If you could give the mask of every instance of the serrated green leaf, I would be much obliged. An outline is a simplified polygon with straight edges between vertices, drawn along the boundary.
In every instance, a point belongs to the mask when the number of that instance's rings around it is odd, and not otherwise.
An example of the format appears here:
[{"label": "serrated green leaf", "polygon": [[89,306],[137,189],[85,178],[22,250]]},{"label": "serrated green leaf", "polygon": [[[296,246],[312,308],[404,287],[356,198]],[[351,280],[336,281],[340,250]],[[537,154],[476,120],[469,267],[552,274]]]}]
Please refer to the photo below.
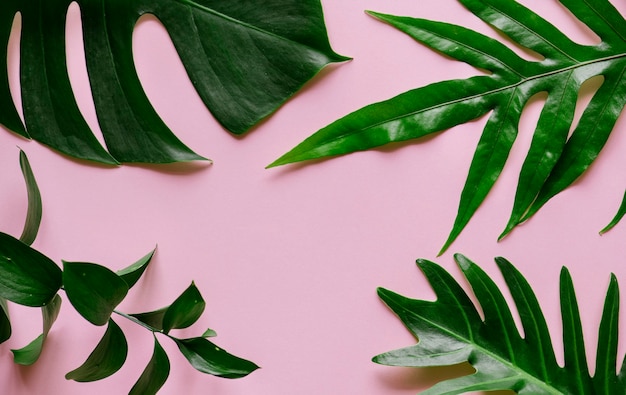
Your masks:
[{"label": "serrated green leaf", "polygon": [[129,289],[132,288],[141,277],[149,265],[156,250],[156,248],[150,252],[131,265],[123,269],[116,272],[116,274],[122,278],[127,284]]},{"label": "serrated green leaf", "polygon": [[57,293],[61,286],[61,269],[47,257],[11,236],[0,232],[0,297],[22,305],[37,307],[47,305]]},{"label": "serrated green leaf", "polygon": [[87,320],[95,325],[103,325],[108,322],[114,309],[124,298],[128,291],[128,286],[124,280],[107,268],[97,264],[80,262],[67,262],[63,261],[63,282],[64,288],[70,302],[79,313]]},{"label": "serrated green leaf", "polygon": [[[366,150],[390,143],[415,139],[462,124],[492,111],[471,163],[453,227],[440,253],[444,252],[460,234],[483,201],[501,173],[518,131],[518,121],[527,101],[537,93],[547,92],[547,99],[539,119],[529,151],[520,172],[517,191],[511,215],[500,238],[537,212],[544,204],[580,177],[600,154],[626,102],[626,21],[607,0],[561,0],[562,4],[602,39],[598,45],[580,45],[571,40],[550,23],[516,1],[510,0],[458,0],[471,12],[518,44],[541,55],[544,59],[538,62],[522,59],[499,41],[463,27],[434,21],[369,12],[373,16],[405,33],[417,41],[450,57],[487,71],[489,75],[440,82],[406,92],[391,99],[364,107],[324,127],[267,167]],[[581,83],[595,76],[602,76],[604,81],[585,109],[581,118],[568,138]]]},{"label": "serrated green leaf", "polygon": [[249,374],[259,368],[255,363],[235,356],[227,352],[201,336],[197,338],[183,339],[172,338],[175,342],[185,357],[191,364],[198,371],[216,376],[233,379],[243,377]]},{"label": "serrated green leaf", "polygon": [[[0,52],[5,61],[0,63],[0,122],[15,132],[38,141],[71,156],[111,164],[122,162],[163,163],[204,159],[186,146],[172,133],[153,108],[140,83],[133,60],[133,32],[139,17],[148,14],[155,15],[167,31],[198,94],[218,121],[232,133],[243,133],[273,112],[327,64],[347,60],[331,49],[326,32],[319,0],[269,0],[262,3],[250,0],[231,2],[211,0],[77,0],[81,14],[85,59],[98,120],[108,151],[103,148],[93,134],[78,107],[68,75],[65,42],[67,10],[72,0],[3,0],[0,4]],[[22,19],[20,41],[22,106],[26,127],[23,126],[10,94],[6,63],[7,47],[13,18],[19,11]]]},{"label": "serrated green leaf", "polygon": [[148,364],[138,380],[134,385],[128,395],[151,395],[156,394],[163,385],[169,376],[170,366],[169,360],[163,348],[155,337],[154,340],[155,341],[153,354]]},{"label": "serrated green leaf", "polygon": [[109,320],[106,332],[87,359],[80,367],[66,374],[65,379],[81,382],[87,382],[96,381],[108,377],[118,371],[123,365],[127,356],[128,347],[126,339],[123,333],[119,327],[113,320]]},{"label": "serrated green leaf", "polygon": [[10,322],[9,315],[8,307],[6,299],[0,297],[0,343],[4,342],[10,338],[12,331]]},{"label": "serrated green leaf", "polygon": [[60,311],[62,301],[58,294],[56,294],[51,303],[43,307],[42,306],[43,326],[43,333],[25,347],[12,351],[14,355],[14,362],[23,365],[30,365],[36,362],[41,354],[45,341],[52,326],[56,320]]},{"label": "serrated green leaf", "polygon": [[616,214],[607,226],[606,226],[598,233],[602,234],[606,233],[608,231],[618,224],[626,213],[626,190],[625,192],[622,201],[618,210]]},{"label": "serrated green leaf", "polygon": [[19,240],[28,245],[31,245],[34,241],[38,232],[42,215],[42,203],[39,189],[37,184],[28,159],[25,153],[20,149],[20,165],[27,189],[28,206],[26,219],[23,231]]},{"label": "serrated green leaf", "polygon": [[422,393],[429,395],[451,395],[475,391],[512,390],[521,395],[566,394],[590,395],[623,393],[625,367],[616,375],[619,299],[617,280],[612,276],[606,298],[598,337],[599,341],[595,374],[593,379],[588,369],[580,317],[571,279],[566,269],[562,269],[560,282],[565,367],[557,363],[547,325],[536,298],[529,284],[513,265],[503,258],[496,259],[521,319],[524,337],[520,333],[502,293],[490,277],[476,265],[462,255],[456,255],[455,259],[472,288],[484,315],[483,319],[465,292],[449,273],[433,262],[419,260],[418,264],[437,294],[435,302],[411,299],[384,289],[379,289],[379,296],[419,340],[417,345],[377,355],[373,360],[381,364],[412,367],[447,366],[468,362],[476,369],[476,373],[440,382]]}]

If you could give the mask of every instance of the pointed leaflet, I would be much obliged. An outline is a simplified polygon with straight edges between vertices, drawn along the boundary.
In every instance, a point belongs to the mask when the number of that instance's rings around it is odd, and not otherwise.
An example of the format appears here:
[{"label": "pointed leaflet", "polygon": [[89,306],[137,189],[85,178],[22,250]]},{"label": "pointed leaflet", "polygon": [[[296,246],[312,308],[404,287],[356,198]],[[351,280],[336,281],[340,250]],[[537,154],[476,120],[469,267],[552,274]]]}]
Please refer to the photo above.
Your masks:
[{"label": "pointed leaflet", "polygon": [[[508,36],[517,43],[542,55],[543,61],[529,61],[522,59],[498,41],[460,26],[414,18],[393,16],[374,13],[370,14],[402,31],[418,41],[446,55],[487,71],[489,75],[436,83],[407,92],[389,100],[367,106],[321,129],[270,165],[274,166],[369,149],[389,143],[414,139],[464,123],[493,110],[473,159],[461,199],[455,224],[441,252],[445,251],[465,227],[501,172],[517,132],[519,118],[526,103],[535,93],[548,92],[548,98],[539,119],[533,142],[520,174],[517,192],[511,217],[501,237],[533,214],[551,198],[568,186],[588,168],[601,151],[626,101],[626,84],[624,78],[626,67],[626,20],[605,0],[582,1],[564,0],[563,4],[602,38],[599,45],[585,46],[575,43],[548,22],[513,0],[459,0],[470,11]],[[580,85],[588,79],[599,75],[603,76],[605,81],[589,104],[571,137],[567,138]]]},{"label": "pointed leaflet", "polygon": [[63,262],[63,282],[64,288],[70,302],[79,313],[87,320],[93,324],[99,326],[107,323],[114,309],[124,298],[128,291],[128,286],[124,280],[107,268],[93,263],[73,262]]},{"label": "pointed leaflet", "polygon": [[40,192],[33,173],[28,159],[25,153],[20,149],[20,165],[27,189],[28,206],[25,224],[20,240],[24,243],[30,245],[34,242],[38,232],[42,215],[42,204]]},{"label": "pointed leaflet", "polygon": [[169,306],[150,312],[145,313],[131,314],[131,316],[155,329],[153,330],[161,331],[167,334],[172,329],[180,329],[188,327],[197,321],[204,310],[206,304],[194,283],[193,283]]},{"label": "pointed leaflet", "polygon": [[202,337],[197,338],[183,339],[172,338],[176,343],[182,353],[195,369],[201,372],[221,377],[234,379],[246,376],[260,367],[250,361],[240,358],[229,353]]},{"label": "pointed leaflet", "polygon": [[23,365],[30,365],[36,362],[41,354],[47,336],[53,324],[56,320],[60,311],[62,301],[59,295],[55,295],[51,303],[43,307],[42,306],[43,324],[43,333],[25,347],[13,351],[15,364],[16,363]]},{"label": "pointed leaflet", "polygon": [[127,283],[129,289],[133,287],[140,278],[147,268],[150,263],[153,256],[156,251],[156,248],[150,252],[131,265],[115,273],[119,276]]},{"label": "pointed leaflet", "polygon": [[618,224],[626,213],[626,190],[625,193],[622,199],[622,203],[621,203],[617,213],[607,226],[604,227],[600,232],[600,234],[602,234],[613,228],[614,226]]},{"label": "pointed leaflet", "polygon": [[83,364],[79,367],[66,374],[65,378],[69,380],[74,380],[80,382],[89,382],[99,380],[107,377],[118,371],[123,365],[127,356],[128,346],[124,335],[120,328],[113,320],[109,320],[106,332],[95,348]]},{"label": "pointed leaflet", "polygon": [[435,290],[438,299],[433,302],[410,299],[381,288],[378,294],[419,340],[417,345],[379,355],[374,358],[375,362],[389,365],[418,367],[455,365],[467,361],[476,369],[476,373],[438,383],[422,394],[436,395],[464,393],[468,391],[482,391],[509,389],[521,394],[616,394],[624,374],[616,375],[618,320],[618,297],[617,283],[613,276],[607,294],[599,335],[598,357],[595,378],[591,378],[587,368],[579,314],[571,280],[565,268],[561,275],[561,296],[565,357],[565,368],[557,364],[546,323],[534,294],[525,279],[509,262],[502,258],[496,260],[519,312],[525,337],[521,337],[502,294],[492,280],[476,265],[460,254],[456,259],[473,290],[485,316],[483,321],[465,293],[455,280],[442,268],[431,262],[420,260],[418,264]]},{"label": "pointed leaflet", "polygon": [[129,395],[145,395],[156,394],[163,385],[169,376],[170,366],[169,360],[163,348],[155,337],[154,340],[155,341],[153,354],[148,364],[138,380],[130,390]]},{"label": "pointed leaflet", "polygon": [[60,268],[47,257],[11,236],[0,232],[0,297],[4,298],[16,303],[34,307],[45,306],[50,302],[62,285],[62,274]]},{"label": "pointed leaflet", "polygon": [[[0,52],[5,61],[0,63],[0,122],[15,132],[31,137],[68,155],[104,163],[133,162],[160,163],[204,159],[188,148],[172,133],[155,111],[142,87],[134,65],[132,45],[135,25],[142,15],[154,14],[166,29],[198,94],[219,122],[234,133],[243,133],[273,112],[328,63],[347,60],[332,50],[328,41],[319,0],[268,0],[261,4],[252,0],[229,2],[210,0],[77,0],[81,14],[86,63],[98,120],[108,151],[103,148],[93,134],[78,108],[68,75],[65,52],[65,19],[71,0],[3,0],[0,4]],[[20,73],[25,129],[12,101],[8,85],[6,57],[12,20],[18,11],[22,17]]]}]

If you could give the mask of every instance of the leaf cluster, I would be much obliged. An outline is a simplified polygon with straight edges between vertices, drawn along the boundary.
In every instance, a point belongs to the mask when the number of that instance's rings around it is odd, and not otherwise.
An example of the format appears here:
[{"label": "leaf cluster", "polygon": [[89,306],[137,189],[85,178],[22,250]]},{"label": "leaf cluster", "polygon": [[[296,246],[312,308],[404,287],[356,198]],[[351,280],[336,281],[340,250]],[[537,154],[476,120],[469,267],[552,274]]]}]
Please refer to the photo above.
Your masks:
[{"label": "leaf cluster", "polygon": [[[25,137],[34,139],[70,156],[110,164],[123,162],[163,163],[204,159],[180,141],[157,114],[141,85],[133,60],[133,30],[143,15],[154,15],[167,31],[197,93],[219,123],[233,133],[242,134],[273,112],[327,64],[347,60],[330,49],[319,0],[267,0],[261,4],[252,0],[227,1],[203,0],[76,0],[80,10],[86,66],[99,125],[107,150],[97,140],[80,111],[69,79],[66,61],[66,15],[72,0],[3,0],[0,4],[0,124]],[[22,28],[20,34],[20,77],[23,123],[11,97],[7,68],[8,43],[16,13],[21,14]]]},{"label": "leaf cluster", "polygon": [[[420,43],[454,59],[465,62],[485,73],[467,79],[443,81],[412,90],[385,101],[364,107],[326,126],[268,166],[273,166],[360,151],[392,143],[421,138],[489,114],[472,160],[466,182],[461,195],[457,217],[440,254],[444,252],[459,235],[483,201],[501,173],[518,134],[518,123],[524,107],[533,96],[545,92],[547,96],[534,133],[530,148],[520,171],[517,191],[510,217],[499,238],[506,236],[512,229],[527,220],[552,198],[570,185],[587,170],[601,152],[626,102],[626,21],[607,0],[560,0],[561,4],[600,38],[600,42],[593,45],[584,45],[574,42],[545,19],[513,0],[458,0],[473,14],[520,46],[539,55],[543,60],[537,61],[523,59],[502,42],[458,25],[421,19],[368,12],[374,17],[405,33]],[[573,126],[574,112],[580,87],[586,80],[601,75],[603,82],[586,107],[578,123]]]},{"label": "leaf cluster", "polygon": [[65,378],[81,382],[100,380],[114,374],[123,366],[127,356],[128,345],[124,334],[113,318],[113,314],[129,319],[152,332],[154,339],[154,352],[142,374],[131,390],[130,394],[155,394],[168,378],[170,367],[169,359],[155,334],[161,334],[171,339],[194,368],[201,372],[225,378],[237,378],[245,376],[259,368],[255,363],[230,354],[205,338],[216,335],[210,328],[200,336],[191,338],[179,338],[172,335],[169,331],[189,327],[198,321],[205,308],[205,302],[193,281],[184,292],[169,305],[156,311],[133,314],[128,314],[115,310],[150,265],[155,249],[131,265],[117,272],[95,263],[63,261],[63,270],[47,257],[31,247],[26,241],[34,241],[41,218],[41,199],[26,156],[22,151],[20,156],[24,176],[31,196],[25,229],[21,240],[0,232],[0,342],[8,341],[11,331],[7,301],[27,306],[41,307],[43,318],[43,333],[25,347],[13,351],[15,363],[29,365],[36,362],[40,355],[49,332],[58,316],[61,306],[60,290],[64,291],[70,303],[83,318],[97,326],[107,326],[104,335],[82,365],[68,373]]},{"label": "leaf cluster", "polygon": [[618,346],[619,292],[616,276],[611,276],[599,329],[595,368],[593,376],[589,373],[580,317],[572,280],[566,268],[562,269],[560,277],[560,294],[563,329],[564,367],[557,363],[549,331],[536,296],[526,280],[514,266],[504,258],[495,258],[517,308],[523,329],[524,337],[520,335],[511,311],[499,288],[485,272],[464,256],[457,254],[454,258],[470,285],[482,311],[483,318],[468,295],[449,273],[433,262],[418,259],[417,264],[433,287],[437,297],[435,301],[428,301],[411,299],[385,289],[379,289],[379,296],[419,340],[417,345],[377,355],[373,361],[386,365],[419,367],[444,366],[468,363],[475,368],[474,374],[440,382],[421,394],[430,395],[457,394],[473,391],[512,390],[519,394],[539,395],[548,394],[613,395],[626,393],[626,359],[616,374]]}]

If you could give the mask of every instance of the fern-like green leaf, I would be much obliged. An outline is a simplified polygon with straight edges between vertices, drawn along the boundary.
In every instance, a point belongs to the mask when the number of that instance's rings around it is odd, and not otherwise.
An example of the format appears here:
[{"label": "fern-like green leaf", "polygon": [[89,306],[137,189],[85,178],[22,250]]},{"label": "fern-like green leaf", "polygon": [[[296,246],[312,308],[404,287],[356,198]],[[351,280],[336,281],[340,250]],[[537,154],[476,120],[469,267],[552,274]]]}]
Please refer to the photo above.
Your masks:
[{"label": "fern-like green leaf", "polygon": [[498,287],[482,269],[462,255],[456,255],[455,259],[470,284],[484,315],[484,320],[479,314],[473,302],[451,275],[433,262],[422,260],[417,262],[438,296],[435,301],[413,300],[385,289],[379,289],[379,296],[398,316],[419,341],[417,345],[381,354],[374,358],[375,362],[388,365],[417,367],[446,366],[467,362],[476,369],[474,374],[440,382],[422,393],[428,395],[459,394],[471,391],[511,390],[521,394],[535,395],[552,394],[607,395],[624,394],[626,363],[620,374],[616,374],[618,334],[619,294],[616,278],[611,275],[599,331],[595,374],[591,376],[588,368],[580,318],[571,278],[564,267],[560,277],[565,365],[561,366],[557,363],[548,327],[536,297],[527,281],[513,265],[503,258],[495,258],[518,310],[525,337],[520,334],[507,303]]},{"label": "fern-like green leaf", "polygon": [[[86,63],[96,111],[108,152],[98,142],[80,112],[72,90],[65,61],[65,19],[72,0],[2,0],[0,4],[0,123],[19,134],[39,141],[63,153],[80,158],[112,164],[120,162],[139,162],[158,163],[204,159],[185,146],[168,128],[155,111],[142,88],[133,62],[132,37],[135,24],[142,15],[154,14],[167,30],[195,88],[207,107],[224,127],[234,133],[243,133],[273,112],[328,63],[347,60],[332,50],[328,41],[319,0],[269,0],[261,3],[249,0],[231,1],[201,0],[77,0],[81,14]],[[10,94],[7,73],[7,48],[14,16],[19,12],[22,18],[20,78],[25,126],[21,121]]]},{"label": "fern-like green leaf", "polygon": [[[375,17],[402,31],[421,43],[451,57],[488,71],[488,75],[440,82],[407,92],[389,100],[367,106],[321,129],[270,165],[274,166],[368,149],[390,143],[419,138],[491,113],[475,152],[461,197],[458,214],[450,234],[441,251],[442,254],[463,230],[500,175],[518,132],[518,122],[524,106],[532,96],[540,92],[548,93],[532,142],[520,173],[516,197],[510,218],[500,238],[538,211],[546,202],[582,175],[601,152],[626,101],[626,21],[607,0],[559,0],[562,4],[602,39],[598,45],[582,45],[572,41],[549,22],[513,0],[458,0],[471,12],[509,37],[518,44],[541,55],[543,61],[530,61],[521,58],[501,42],[460,26],[414,18],[393,16],[370,12]],[[569,137],[579,89],[582,83],[595,76],[602,76],[604,81],[587,106],[580,120]]]}]

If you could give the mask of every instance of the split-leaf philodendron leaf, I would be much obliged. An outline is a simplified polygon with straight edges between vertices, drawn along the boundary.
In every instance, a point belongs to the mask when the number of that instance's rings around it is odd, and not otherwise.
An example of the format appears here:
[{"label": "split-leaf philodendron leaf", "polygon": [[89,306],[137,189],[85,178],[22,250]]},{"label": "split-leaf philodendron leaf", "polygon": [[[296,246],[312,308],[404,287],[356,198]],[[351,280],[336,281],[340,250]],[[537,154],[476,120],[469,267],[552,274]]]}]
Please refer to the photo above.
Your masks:
[{"label": "split-leaf philodendron leaf", "polygon": [[455,365],[469,361],[476,373],[440,382],[421,394],[426,395],[459,394],[472,391],[512,390],[520,394],[537,395],[552,394],[607,395],[624,394],[626,386],[626,361],[616,374],[618,358],[619,291],[616,277],[611,275],[600,324],[594,374],[589,373],[580,317],[571,277],[564,267],[561,272],[560,291],[563,328],[564,366],[558,365],[547,325],[536,297],[526,280],[513,265],[503,258],[495,258],[519,313],[525,337],[521,336],[507,303],[498,287],[482,269],[462,255],[456,255],[455,259],[472,288],[483,314],[482,318],[471,299],[449,273],[435,263],[424,260],[416,262],[432,286],[437,298],[433,301],[410,299],[385,289],[379,289],[379,296],[398,316],[419,341],[416,345],[378,355],[373,360],[384,365],[419,367]]},{"label": "split-leaf philodendron leaf", "polygon": [[[559,0],[571,13],[600,37],[600,44],[582,45],[572,41],[549,22],[513,0],[459,0],[467,9],[523,47],[533,51],[545,58],[540,61],[525,60],[499,41],[460,26],[427,20],[374,13],[369,14],[407,34],[424,45],[489,73],[462,80],[444,81],[409,91],[387,101],[367,106],[321,129],[270,165],[274,166],[368,149],[390,143],[414,139],[464,123],[490,113],[472,161],[453,228],[441,251],[442,254],[462,231],[500,175],[518,133],[518,121],[525,105],[531,97],[541,92],[548,93],[528,154],[522,167],[511,216],[500,237],[505,235],[536,212],[549,200],[583,174],[596,158],[607,140],[626,101],[626,21],[607,0]],[[603,76],[602,84],[590,101],[577,125],[569,137],[579,90],[584,82],[595,76]]]},{"label": "split-leaf philodendron leaf", "polygon": [[[134,65],[132,45],[133,31],[140,16],[154,14],[167,31],[194,86],[202,100],[218,121],[232,133],[242,134],[270,114],[327,64],[348,59],[335,53],[329,45],[319,0],[270,0],[261,2],[250,0],[228,1],[204,0],[75,0],[80,8],[87,69],[98,120],[108,151],[101,146],[81,114],[72,90],[66,63],[65,32],[66,15],[72,0],[2,0],[0,4],[0,124],[25,137],[30,137],[70,156],[111,164],[122,162],[162,163],[203,159],[187,147],[170,131],[151,105],[142,87]],[[20,76],[24,125],[21,120],[10,94],[7,70],[7,51],[14,17],[19,12],[21,16],[20,55],[21,61]]]}]

